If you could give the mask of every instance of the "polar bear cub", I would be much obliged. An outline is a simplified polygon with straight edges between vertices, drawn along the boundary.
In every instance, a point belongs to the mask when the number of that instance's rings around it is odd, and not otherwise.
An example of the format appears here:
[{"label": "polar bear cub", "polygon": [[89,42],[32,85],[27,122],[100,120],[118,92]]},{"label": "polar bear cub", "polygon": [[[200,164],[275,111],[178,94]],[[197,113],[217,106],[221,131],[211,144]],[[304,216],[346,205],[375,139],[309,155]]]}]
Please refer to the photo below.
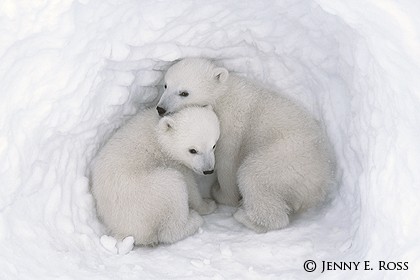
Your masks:
[{"label": "polar bear cub", "polygon": [[219,118],[221,127],[221,136],[216,151],[216,165],[218,182],[212,187],[212,194],[216,201],[225,204],[240,207],[234,215],[238,221],[257,232],[264,232],[285,227],[289,222],[289,214],[314,206],[323,200],[334,175],[334,166],[327,139],[317,121],[303,108],[283,95],[257,86],[243,78],[230,73],[224,68],[218,67],[207,59],[189,58],[178,62],[169,68],[165,76],[165,90],[156,108],[161,116],[192,105],[212,105]]},{"label": "polar bear cub", "polygon": [[99,153],[94,162],[92,173],[92,192],[96,200],[97,212],[104,223],[117,239],[122,239],[127,236],[133,236],[136,245],[154,245],[158,243],[172,243],[189,236],[196,232],[203,222],[202,217],[198,214],[209,214],[217,208],[213,200],[202,200],[195,182],[193,171],[199,174],[211,174],[214,169],[215,160],[214,149],[219,136],[219,121],[211,107],[206,107],[191,107],[170,116],[160,118],[154,109],[149,109],[138,114],[124,126],[116,132]]}]

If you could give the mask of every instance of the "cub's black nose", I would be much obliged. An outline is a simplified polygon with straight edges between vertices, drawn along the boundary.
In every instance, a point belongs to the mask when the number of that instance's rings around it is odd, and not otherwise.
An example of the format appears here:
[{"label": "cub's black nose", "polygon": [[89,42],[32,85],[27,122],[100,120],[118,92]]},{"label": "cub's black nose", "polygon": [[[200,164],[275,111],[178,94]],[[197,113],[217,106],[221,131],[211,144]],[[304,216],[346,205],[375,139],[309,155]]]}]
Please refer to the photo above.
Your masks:
[{"label": "cub's black nose", "polygon": [[166,113],[166,110],[165,109],[158,106],[156,109],[157,109],[159,115],[162,116]]},{"label": "cub's black nose", "polygon": [[207,171],[203,171],[203,174],[206,175],[212,174],[214,171],[215,170],[209,170]]}]

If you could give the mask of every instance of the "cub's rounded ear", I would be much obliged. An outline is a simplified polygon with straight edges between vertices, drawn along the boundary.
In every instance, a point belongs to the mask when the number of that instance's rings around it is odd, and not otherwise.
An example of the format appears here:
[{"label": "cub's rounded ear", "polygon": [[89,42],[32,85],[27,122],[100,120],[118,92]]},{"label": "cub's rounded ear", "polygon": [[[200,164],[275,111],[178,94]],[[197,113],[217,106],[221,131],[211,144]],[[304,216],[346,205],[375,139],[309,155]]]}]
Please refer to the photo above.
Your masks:
[{"label": "cub's rounded ear", "polygon": [[229,75],[228,70],[224,68],[220,67],[213,69],[213,77],[218,81],[222,83],[226,81]]},{"label": "cub's rounded ear", "polygon": [[170,117],[166,116],[162,118],[161,119],[158,125],[160,130],[165,132],[168,131],[173,130],[175,127],[175,121]]},{"label": "cub's rounded ear", "polygon": [[207,105],[202,106],[202,108],[205,108],[209,110],[213,110],[213,109],[212,105],[209,104]]}]

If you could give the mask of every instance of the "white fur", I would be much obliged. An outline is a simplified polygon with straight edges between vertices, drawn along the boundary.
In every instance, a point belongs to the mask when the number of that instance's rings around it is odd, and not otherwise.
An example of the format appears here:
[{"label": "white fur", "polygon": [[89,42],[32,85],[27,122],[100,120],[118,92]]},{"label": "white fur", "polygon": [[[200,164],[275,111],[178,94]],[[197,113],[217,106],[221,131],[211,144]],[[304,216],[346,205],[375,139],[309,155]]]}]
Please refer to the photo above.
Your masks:
[{"label": "white fur", "polygon": [[[95,161],[92,172],[92,192],[96,200],[97,211],[104,223],[119,240],[127,236],[133,236],[137,245],[153,245],[159,243],[172,243],[191,235],[202,225],[203,220],[199,214],[208,214],[214,211],[216,207],[214,201],[202,199],[197,188],[192,169],[200,174],[204,171],[214,169],[214,146],[219,137],[219,123],[217,117],[211,108],[190,107],[175,114],[159,119],[157,112],[153,109],[147,110],[135,116],[112,137],[99,153]],[[188,151],[193,148],[197,150],[197,154],[192,154]]]},{"label": "white fur", "polygon": [[[258,232],[282,228],[289,224],[289,213],[306,209],[316,205],[324,199],[334,173],[334,166],[325,136],[316,120],[304,109],[284,96],[259,87],[240,77],[230,74],[226,69],[218,67],[208,60],[191,58],[182,60],[171,67],[164,76],[167,88],[163,94],[158,105],[171,113],[191,105],[212,105],[220,120],[221,126],[221,136],[216,151],[216,163],[218,182],[212,187],[212,193],[217,202],[240,207],[234,216],[241,223]],[[179,96],[179,91],[186,91],[190,94],[186,97]]]}]

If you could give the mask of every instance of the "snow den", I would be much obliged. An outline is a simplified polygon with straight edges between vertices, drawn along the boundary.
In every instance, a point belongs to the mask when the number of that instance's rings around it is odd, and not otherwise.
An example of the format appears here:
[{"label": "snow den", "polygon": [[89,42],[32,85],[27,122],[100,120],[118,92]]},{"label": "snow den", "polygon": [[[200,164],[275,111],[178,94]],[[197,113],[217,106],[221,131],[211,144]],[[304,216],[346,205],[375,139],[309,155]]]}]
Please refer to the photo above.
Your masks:
[{"label": "snow den", "polygon": [[[280,279],[328,278],[411,279],[420,274],[420,228],[417,223],[420,212],[420,135],[419,131],[420,117],[419,79],[420,75],[420,5],[414,1],[342,1],[326,0],[304,1],[194,1],[80,0],[46,1],[5,0],[0,5],[0,279]],[[156,104],[162,89],[161,81],[165,71],[175,60],[194,56],[210,58],[229,69],[282,92],[305,105],[323,124],[334,146],[338,167],[336,190],[325,205],[295,218],[287,229],[258,235],[242,226],[231,217],[234,209],[221,206],[215,213],[205,217],[205,224],[197,234],[173,245],[154,248],[136,248],[125,256],[109,253],[98,241],[105,230],[97,219],[89,186],[90,161],[112,133],[139,110]],[[322,261],[370,261],[373,271],[321,271]],[[379,269],[378,261],[408,262],[408,270],[398,271]],[[318,267],[313,273],[305,272],[303,265],[306,260],[314,260]]]}]

